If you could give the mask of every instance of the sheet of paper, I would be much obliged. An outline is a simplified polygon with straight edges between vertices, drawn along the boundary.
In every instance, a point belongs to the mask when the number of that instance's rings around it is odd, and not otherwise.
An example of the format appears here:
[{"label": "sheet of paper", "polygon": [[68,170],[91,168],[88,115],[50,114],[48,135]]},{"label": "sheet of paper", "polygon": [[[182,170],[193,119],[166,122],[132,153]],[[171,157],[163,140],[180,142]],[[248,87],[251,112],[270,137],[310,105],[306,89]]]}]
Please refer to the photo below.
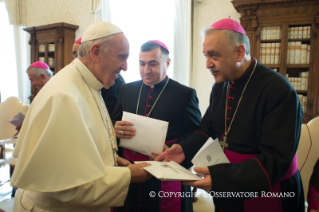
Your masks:
[{"label": "sheet of paper", "polygon": [[211,138],[209,138],[199,151],[197,153],[192,160],[192,162],[195,166],[200,167],[206,167],[222,163],[230,163],[228,159],[224,153],[219,143],[219,142],[218,138],[214,140]]},{"label": "sheet of paper", "polygon": [[122,120],[128,121],[134,123],[134,127],[136,130],[135,136],[130,139],[121,138],[119,146],[138,152],[145,155],[149,155],[153,152],[163,152],[164,145],[168,127],[168,122],[151,118],[130,113],[124,111],[123,114]]},{"label": "sheet of paper", "polygon": [[139,161],[133,163],[139,163],[144,162],[151,163],[151,166],[145,167],[143,168],[155,177],[160,180],[165,181],[189,181],[200,180],[202,179],[198,176],[194,174],[180,165],[173,161],[168,162],[156,161]]},{"label": "sheet of paper", "polygon": [[18,127],[16,126],[20,126],[23,121],[25,117],[22,113],[19,112],[19,113],[12,118],[9,122],[15,126]]}]

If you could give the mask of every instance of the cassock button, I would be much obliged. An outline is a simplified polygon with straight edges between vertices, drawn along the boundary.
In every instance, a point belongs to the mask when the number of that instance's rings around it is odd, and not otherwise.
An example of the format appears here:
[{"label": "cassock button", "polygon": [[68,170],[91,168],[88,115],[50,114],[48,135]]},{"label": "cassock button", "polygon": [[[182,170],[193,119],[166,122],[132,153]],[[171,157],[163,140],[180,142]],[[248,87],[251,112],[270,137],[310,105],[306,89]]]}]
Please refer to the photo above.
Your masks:
[{"label": "cassock button", "polygon": [[234,97],[228,96],[228,99],[234,99]]},{"label": "cassock button", "polygon": [[152,91],[155,89],[153,88],[149,89]]},{"label": "cassock button", "polygon": [[227,107],[228,110],[231,110],[233,108],[231,107]]},{"label": "cassock button", "polygon": [[145,114],[145,116],[148,116],[148,114]]},{"label": "cassock button", "polygon": [[227,116],[227,120],[230,121],[232,119],[228,117]]},{"label": "cassock button", "polygon": [[154,97],[150,96],[148,97],[151,99]]},{"label": "cassock button", "polygon": [[151,107],[151,105],[147,105],[147,107]]}]

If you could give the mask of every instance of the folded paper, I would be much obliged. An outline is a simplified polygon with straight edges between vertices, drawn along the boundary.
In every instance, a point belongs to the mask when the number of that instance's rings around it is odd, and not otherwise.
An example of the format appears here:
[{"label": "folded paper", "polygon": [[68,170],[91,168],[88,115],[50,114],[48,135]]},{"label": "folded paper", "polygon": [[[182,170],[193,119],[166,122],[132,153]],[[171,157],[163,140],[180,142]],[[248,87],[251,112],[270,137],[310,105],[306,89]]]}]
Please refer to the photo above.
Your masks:
[{"label": "folded paper", "polygon": [[17,127],[20,126],[23,121],[25,117],[22,113],[19,112],[19,113],[12,118],[9,122],[15,126]]},{"label": "folded paper", "polygon": [[192,160],[192,162],[195,166],[200,167],[206,167],[222,163],[230,163],[228,159],[221,148],[218,138],[214,140],[211,138],[209,138],[199,151],[197,153]]},{"label": "folded paper", "polygon": [[145,155],[149,155],[153,152],[163,152],[165,140],[167,132],[168,126],[168,122],[151,118],[130,113],[124,111],[123,114],[122,120],[128,121],[133,123],[135,125],[133,126],[136,130],[135,135],[130,139],[121,138],[119,146],[129,149],[133,151],[138,152]]},{"label": "folded paper", "polygon": [[200,180],[202,179],[198,176],[194,174],[180,165],[173,161],[168,162],[156,161],[141,161],[137,162],[133,162],[135,163],[139,163],[144,162],[151,163],[151,166],[144,167],[144,169],[158,179],[164,181],[193,181]]}]

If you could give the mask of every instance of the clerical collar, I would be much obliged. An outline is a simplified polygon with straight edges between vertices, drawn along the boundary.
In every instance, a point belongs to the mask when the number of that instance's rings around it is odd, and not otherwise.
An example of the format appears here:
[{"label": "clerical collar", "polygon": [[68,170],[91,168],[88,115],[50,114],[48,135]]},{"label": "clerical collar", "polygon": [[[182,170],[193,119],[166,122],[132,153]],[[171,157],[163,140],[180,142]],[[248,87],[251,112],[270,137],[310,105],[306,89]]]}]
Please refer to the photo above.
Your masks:
[{"label": "clerical collar", "polygon": [[158,83],[153,86],[149,86],[145,84],[143,85],[151,88],[159,89],[162,89],[165,85],[168,79],[168,78],[167,74],[164,79],[160,82]]},{"label": "clerical collar", "polygon": [[72,63],[77,69],[82,76],[88,86],[93,89],[97,91],[101,90],[103,86],[103,85],[92,73],[78,58],[74,60],[73,59]]},{"label": "clerical collar", "polygon": [[249,74],[253,69],[254,66],[256,62],[255,58],[252,57],[252,61],[250,65],[246,71],[239,77],[233,81],[229,82],[232,84],[238,85],[246,83],[249,78],[250,74]]}]

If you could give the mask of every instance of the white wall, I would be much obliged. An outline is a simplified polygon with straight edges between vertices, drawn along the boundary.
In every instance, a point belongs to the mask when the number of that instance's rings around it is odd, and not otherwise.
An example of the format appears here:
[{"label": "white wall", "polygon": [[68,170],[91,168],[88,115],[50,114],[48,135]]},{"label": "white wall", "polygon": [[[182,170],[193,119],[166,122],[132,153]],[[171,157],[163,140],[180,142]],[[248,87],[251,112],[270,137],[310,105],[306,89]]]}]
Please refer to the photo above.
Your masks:
[{"label": "white wall", "polygon": [[82,37],[82,35],[86,28],[93,23],[95,17],[93,13],[90,13],[91,4],[91,0],[53,0],[49,1],[39,0],[27,0],[26,13],[26,22],[28,27],[32,26],[36,26],[50,24],[60,22],[64,22],[80,26],[76,32],[76,38]]},{"label": "white wall", "polygon": [[202,52],[202,45],[201,30],[209,26],[213,23],[221,19],[230,17],[235,20],[239,22],[240,14],[236,11],[231,2],[231,0],[202,0],[202,2],[198,2],[195,0],[194,4],[193,41],[193,67],[192,72],[190,78],[190,83],[191,87],[195,88],[199,99],[200,109],[203,116],[209,104],[209,99],[212,86],[215,80],[206,67],[206,62]]},{"label": "white wall", "polygon": [[[208,27],[217,20],[230,17],[235,20],[239,21],[240,14],[235,10],[230,0],[203,0],[200,2],[194,0],[194,4],[193,51],[193,65],[190,77],[190,86],[196,89],[199,100],[202,115],[204,114],[209,103],[209,98],[214,79],[205,66],[205,59],[202,52],[202,39],[200,33],[203,28]],[[90,12],[91,5],[91,0],[56,0],[52,1],[36,0],[28,0],[26,11],[27,17],[27,26],[35,26],[49,24],[59,22],[65,22],[79,26],[79,28],[76,32],[76,38],[81,37],[85,29],[94,22],[94,14]]]}]

